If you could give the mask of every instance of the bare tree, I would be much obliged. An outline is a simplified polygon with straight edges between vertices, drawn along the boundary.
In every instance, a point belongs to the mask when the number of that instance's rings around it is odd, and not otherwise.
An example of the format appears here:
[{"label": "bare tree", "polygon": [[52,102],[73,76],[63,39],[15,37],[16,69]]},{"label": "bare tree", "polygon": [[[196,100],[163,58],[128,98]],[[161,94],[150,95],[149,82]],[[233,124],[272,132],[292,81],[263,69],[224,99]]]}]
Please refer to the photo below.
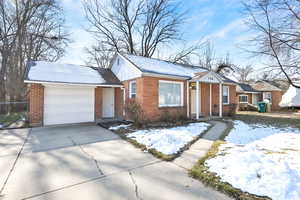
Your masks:
[{"label": "bare tree", "polygon": [[241,82],[246,83],[248,80],[249,82],[250,77],[249,76],[254,72],[254,68],[251,66],[249,65],[244,67],[242,66],[234,66],[234,69],[237,75],[237,79]]},{"label": "bare tree", "polygon": [[292,76],[300,73],[300,34],[299,30],[300,26],[300,0],[251,0],[244,3],[248,19],[247,24],[249,25],[250,29],[258,33],[250,42],[257,48],[250,52],[270,59],[269,68],[280,72],[284,75],[291,85],[300,88],[300,85],[296,85],[293,81]]},{"label": "bare tree", "polygon": [[212,70],[215,64],[216,60],[215,50],[212,42],[207,40],[206,45],[200,57],[199,62],[200,66],[202,66],[209,69],[210,70]]},{"label": "bare tree", "polygon": [[0,1],[0,46],[1,68],[0,77],[1,83],[0,100],[6,100],[8,96],[10,100],[17,100],[24,99],[26,92],[25,84],[23,82],[25,71],[26,62],[30,60],[49,60],[54,61],[63,55],[65,47],[67,43],[67,34],[63,31],[63,26],[64,22],[61,8],[56,0],[42,0],[38,1],[32,0],[20,0],[16,1]]},{"label": "bare tree", "polygon": [[[171,0],[111,0],[107,1],[97,0],[85,0],[83,4],[85,9],[86,17],[90,25],[88,31],[93,34],[99,45],[93,47],[89,50],[96,61],[100,58],[110,56],[112,51],[128,53],[148,57],[152,57],[157,50],[164,45],[169,44],[174,41],[180,39],[181,34],[180,27],[184,20],[183,14],[178,12],[178,4],[176,4]],[[98,63],[97,61],[93,63]]]}]

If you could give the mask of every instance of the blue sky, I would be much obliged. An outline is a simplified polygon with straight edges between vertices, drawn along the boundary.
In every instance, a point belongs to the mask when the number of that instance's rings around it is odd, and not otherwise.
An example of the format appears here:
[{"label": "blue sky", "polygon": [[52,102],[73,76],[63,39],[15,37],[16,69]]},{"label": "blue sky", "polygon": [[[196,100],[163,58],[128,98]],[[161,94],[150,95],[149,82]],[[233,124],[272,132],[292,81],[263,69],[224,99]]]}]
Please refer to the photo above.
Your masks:
[{"label": "blue sky", "polygon": [[[244,65],[251,64],[257,67],[259,64],[242,51],[239,46],[248,39],[251,35],[244,24],[244,17],[242,14],[242,7],[241,0],[181,0],[182,4],[181,10],[186,12],[186,22],[182,29],[184,33],[184,38],[189,45],[204,40],[209,39],[213,44],[217,58],[225,57],[227,53],[229,53],[232,61],[237,64]],[[80,0],[62,0],[62,4],[65,12],[67,26],[70,30],[73,43],[69,45],[66,56],[65,56],[59,61],[66,63],[84,64],[84,60],[86,56],[84,49],[93,43],[92,37],[83,29],[88,25],[85,19],[84,14]]]}]

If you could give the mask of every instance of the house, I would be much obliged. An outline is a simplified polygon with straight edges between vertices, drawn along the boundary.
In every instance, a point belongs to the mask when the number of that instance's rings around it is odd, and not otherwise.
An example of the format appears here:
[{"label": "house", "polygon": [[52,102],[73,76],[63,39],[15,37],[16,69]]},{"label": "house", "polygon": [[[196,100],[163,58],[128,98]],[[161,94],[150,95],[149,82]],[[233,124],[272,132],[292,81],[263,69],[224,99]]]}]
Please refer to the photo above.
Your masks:
[{"label": "house", "polygon": [[238,106],[239,110],[244,110],[248,109],[249,105],[257,106],[260,99],[261,93],[260,91],[254,89],[250,84],[242,83],[237,83],[236,91]]},{"label": "house", "polygon": [[236,83],[221,75],[203,68],[188,65],[176,64],[162,60],[117,53],[114,57],[108,69],[104,69],[82,66],[68,65],[45,62],[32,62],[28,64],[25,82],[28,83],[30,108],[29,113],[30,123],[35,126],[58,124],[86,122],[96,121],[105,118],[128,118],[125,108],[126,101],[129,99],[135,100],[141,107],[147,119],[155,121],[167,112],[173,114],[179,114],[198,119],[202,116],[210,116],[214,115],[221,116],[228,114],[233,110],[236,103]]},{"label": "house", "polygon": [[259,99],[259,101],[265,100],[266,99],[270,101],[271,105],[271,110],[276,111],[276,110],[280,110],[280,108],[279,104],[282,98],[283,92],[284,94],[284,89],[282,89],[277,85],[274,82],[266,80],[258,80],[260,81],[256,81],[255,83],[251,85],[254,89],[261,92]]},{"label": "house", "polygon": [[260,80],[253,83],[237,83],[237,96],[238,106],[241,110],[242,109],[246,107],[250,104],[256,106],[257,106],[258,102],[265,100],[269,100],[271,104],[271,110],[279,110],[280,108],[279,104],[282,98],[283,92],[284,94],[284,89],[276,83],[271,81],[264,80]]}]

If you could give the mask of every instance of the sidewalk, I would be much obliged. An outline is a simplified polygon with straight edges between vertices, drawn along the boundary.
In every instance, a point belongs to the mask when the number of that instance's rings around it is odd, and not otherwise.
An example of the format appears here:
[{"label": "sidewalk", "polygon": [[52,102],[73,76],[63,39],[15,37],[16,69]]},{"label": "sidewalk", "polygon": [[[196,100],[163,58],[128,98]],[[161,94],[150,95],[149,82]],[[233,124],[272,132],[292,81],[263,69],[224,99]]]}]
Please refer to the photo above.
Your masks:
[{"label": "sidewalk", "polygon": [[222,135],[228,126],[224,123],[219,121],[212,121],[213,127],[200,139],[193,144],[189,149],[182,153],[182,155],[174,160],[173,163],[183,168],[187,169],[191,169],[198,160],[205,155],[210,148],[214,141],[218,140]]}]

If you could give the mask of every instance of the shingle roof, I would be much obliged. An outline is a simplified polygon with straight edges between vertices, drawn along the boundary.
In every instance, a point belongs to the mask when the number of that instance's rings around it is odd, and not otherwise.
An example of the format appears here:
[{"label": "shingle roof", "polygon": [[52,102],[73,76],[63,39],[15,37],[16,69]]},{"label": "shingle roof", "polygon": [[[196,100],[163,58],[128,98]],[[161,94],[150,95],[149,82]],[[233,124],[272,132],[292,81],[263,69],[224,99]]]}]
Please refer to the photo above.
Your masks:
[{"label": "shingle roof", "polygon": [[260,92],[256,90],[249,84],[241,83],[236,83],[238,84],[237,87],[237,92],[242,92],[240,93],[245,92]]},{"label": "shingle roof", "polygon": [[260,81],[258,81],[253,84],[250,85],[256,90],[259,91],[282,91],[282,90],[269,82],[264,80]]},{"label": "shingle roof", "polygon": [[166,75],[183,77],[186,78],[192,78],[196,73],[209,71],[207,69],[200,67],[188,65],[180,64],[176,64],[168,61],[157,59],[152,58],[148,58],[140,56],[126,54],[122,54],[122,56],[126,58],[128,60],[143,72],[153,73]]},{"label": "shingle roof", "polygon": [[41,61],[32,61],[28,63],[26,72],[25,81],[46,82],[63,83],[80,84],[103,85],[117,85],[121,83],[113,74],[109,69],[99,69],[97,68],[78,65],[68,64],[60,64],[51,62]]}]

